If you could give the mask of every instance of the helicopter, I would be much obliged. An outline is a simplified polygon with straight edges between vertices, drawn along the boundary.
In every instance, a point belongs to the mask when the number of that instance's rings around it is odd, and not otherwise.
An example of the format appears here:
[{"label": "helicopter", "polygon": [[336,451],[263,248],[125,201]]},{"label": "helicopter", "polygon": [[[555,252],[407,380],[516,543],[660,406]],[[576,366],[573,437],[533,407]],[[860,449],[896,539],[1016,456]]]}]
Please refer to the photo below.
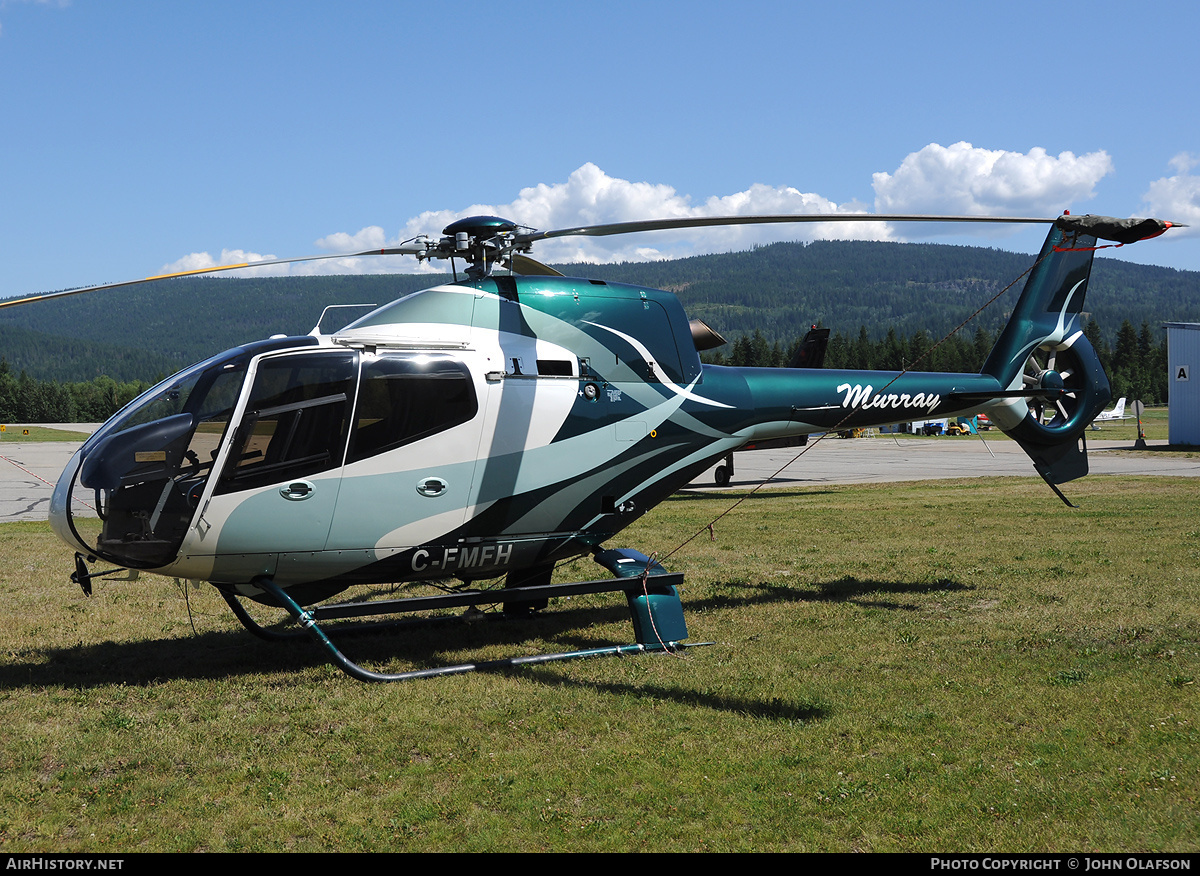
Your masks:
[{"label": "helicopter", "polygon": [[[911,420],[985,414],[1027,452],[1037,472],[1066,504],[1059,485],[1087,474],[1085,430],[1110,401],[1110,384],[1079,322],[1097,240],[1131,243],[1162,234],[1176,223],[1065,214],[1052,218],[819,214],[668,219],[537,231],[496,216],[469,217],[395,247],[355,254],[452,260],[453,278],[379,307],[334,332],[253,341],[197,363],[153,387],[114,415],[75,453],[54,488],[49,514],[53,531],[76,552],[73,579],[90,595],[92,579],[125,571],[211,582],[248,630],[266,638],[310,635],[352,678],[391,682],[485,668],[472,663],[387,674],[351,662],[321,626],[330,620],[501,605],[505,616],[524,615],[547,606],[549,599],[581,593],[624,592],[631,611],[636,644],[493,661],[505,665],[640,651],[673,651],[690,646],[676,574],[637,550],[608,546],[621,531],[719,460],[748,445]],[[724,340],[686,312],[673,293],[638,286],[565,276],[527,255],[538,240],[712,226],[816,221],[1016,222],[1049,224],[1049,233],[1009,320],[979,374],[715,366],[701,363],[700,353]],[[426,583],[444,588],[434,595],[323,604],[354,585]],[[590,555],[609,578],[552,584],[556,563]],[[243,600],[284,609],[302,628],[289,634],[265,628],[252,618]],[[171,274],[2,302],[3,307],[179,276]],[[102,523],[94,539],[82,535],[74,510],[81,501],[94,507]],[[328,258],[339,254],[220,266],[187,274]],[[93,573],[98,560],[115,568]]]}]

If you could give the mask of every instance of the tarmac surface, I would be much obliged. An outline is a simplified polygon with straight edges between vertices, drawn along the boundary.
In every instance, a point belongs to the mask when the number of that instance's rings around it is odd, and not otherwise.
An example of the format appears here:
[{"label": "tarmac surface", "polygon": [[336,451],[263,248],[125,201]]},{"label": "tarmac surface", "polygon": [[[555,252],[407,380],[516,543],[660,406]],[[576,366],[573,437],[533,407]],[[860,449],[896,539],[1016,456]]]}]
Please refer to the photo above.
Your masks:
[{"label": "tarmac surface", "polygon": [[[1003,476],[1037,476],[1030,460],[1014,442],[1001,438],[990,439],[973,436],[914,439],[878,434],[872,438],[811,440],[807,447],[737,452],[734,459],[734,474],[727,489],[746,490],[770,480],[769,486],[775,487]],[[46,520],[53,486],[79,445],[75,442],[5,442],[0,445],[0,521]],[[1200,478],[1200,457],[1189,458],[1165,454],[1122,455],[1113,451],[1134,449],[1129,442],[1091,440],[1088,445],[1091,474],[1153,475]],[[715,490],[714,466],[688,485],[692,489]],[[54,428],[90,433],[99,427],[95,424],[55,424]],[[91,509],[78,505],[75,512],[88,516],[96,516]],[[1149,448],[1166,448],[1166,441],[1150,441]]]},{"label": "tarmac surface", "polygon": [[[81,442],[28,442],[11,440],[0,443],[0,522],[30,520],[47,521],[49,504],[54,485]],[[99,424],[44,424],[49,428],[90,433],[99,428]],[[88,516],[97,516],[89,508],[77,507],[77,511]],[[9,427],[9,431],[19,430],[22,426],[35,424],[23,424]]]},{"label": "tarmac surface", "polygon": [[[883,434],[869,438],[851,439],[825,438],[807,447],[739,452],[734,454],[734,473],[728,488],[749,489],[770,479],[770,486],[841,484],[1005,476],[1038,476],[1030,459],[1016,443],[997,434],[996,438],[973,436],[925,438],[907,438]],[[1145,453],[1134,456],[1117,453],[1134,449],[1132,442],[1088,440],[1089,474],[1153,475],[1200,478],[1200,457],[1184,458],[1176,455]],[[714,488],[715,466],[688,486],[694,488]],[[1150,450],[1164,450],[1169,445],[1165,440],[1146,442]]]}]

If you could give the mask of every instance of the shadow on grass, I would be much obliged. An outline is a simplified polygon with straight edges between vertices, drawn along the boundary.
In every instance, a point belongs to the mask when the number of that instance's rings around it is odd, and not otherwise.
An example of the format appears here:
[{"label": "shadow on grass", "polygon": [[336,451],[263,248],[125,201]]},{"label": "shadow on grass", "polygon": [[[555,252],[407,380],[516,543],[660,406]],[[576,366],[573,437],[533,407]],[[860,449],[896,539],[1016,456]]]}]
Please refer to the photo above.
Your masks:
[{"label": "shadow on grass", "polygon": [[[0,669],[0,689],[47,686],[92,687],[113,684],[150,684],[172,679],[211,679],[242,675],[298,672],[317,666],[329,665],[324,651],[305,632],[288,641],[265,641],[240,628],[173,638],[89,644],[53,649],[30,648],[11,653]],[[479,620],[468,621],[459,616],[373,629],[340,629],[334,623],[321,626],[353,662],[368,664],[406,662],[420,668],[462,661],[448,656],[460,651],[478,651],[497,646],[515,646],[534,638],[550,640],[572,629],[629,618],[623,599],[618,606],[559,610],[508,621],[499,613],[482,615]],[[299,631],[292,624],[271,631]],[[261,623],[264,609],[251,609]]]},{"label": "shadow on grass", "polygon": [[[149,685],[172,680],[207,680],[256,675],[294,674],[329,665],[324,651],[306,634],[287,642],[266,642],[241,629],[208,632],[182,638],[102,643],[55,649],[31,649],[14,653],[0,669],[0,689],[59,687],[84,689],[116,684]],[[463,662],[459,652],[477,653],[503,645],[511,657],[531,650],[520,646],[532,639],[541,640],[541,650],[586,650],[606,645],[579,632],[589,627],[628,622],[630,612],[621,598],[609,606],[559,607],[521,619],[507,619],[496,612],[469,622],[458,615],[386,629],[350,630],[327,625],[326,630],[354,663],[374,666],[401,662],[420,668]],[[548,684],[580,686],[611,695],[642,697],[776,721],[807,722],[824,719],[830,711],[826,703],[764,700],[650,684],[643,685],[570,679],[542,665],[488,670]],[[800,590],[775,584],[722,582],[710,586],[724,592],[685,602],[685,611],[770,604],[852,600],[869,594],[925,592],[968,588],[956,582],[898,583],[844,578]],[[416,680],[408,683],[429,684],[435,680]],[[666,659],[662,654],[644,659]],[[293,683],[306,683],[298,676]]]},{"label": "shadow on grass", "polygon": [[[0,669],[0,690],[28,687],[57,686],[85,688],[114,684],[143,685],[174,679],[213,679],[244,675],[300,672],[318,666],[330,666],[325,653],[310,636],[291,623],[268,628],[273,632],[298,633],[286,641],[265,641],[240,628],[169,638],[84,644],[61,648],[28,647],[10,651]],[[405,663],[420,668],[487,659],[482,652],[503,647],[511,656],[550,651],[598,648],[630,642],[633,637],[610,643],[572,634],[587,628],[630,621],[625,599],[618,596],[610,606],[591,605],[575,607],[559,602],[546,611],[513,619],[496,612],[428,618],[409,618],[392,625],[322,623],[322,628],[351,661],[366,665]],[[255,619],[267,626],[264,611],[281,618],[283,612],[251,606]],[[531,640],[539,640],[540,648],[520,647]]]},{"label": "shadow on grass", "polygon": [[861,597],[885,594],[906,594],[972,590],[971,586],[948,579],[940,579],[928,582],[907,582],[863,580],[848,576],[836,580],[814,582],[810,588],[799,589],[784,585],[735,581],[714,583],[709,587],[717,592],[698,600],[687,601],[684,607],[697,610],[733,608],[745,606],[787,602],[802,603],[840,602],[863,602],[873,607],[893,608],[899,610],[914,610],[916,607],[877,598],[866,601]]},{"label": "shadow on grass", "polygon": [[[825,719],[831,711],[827,704],[817,701],[787,702],[775,696],[768,701],[681,689],[676,689],[654,684],[637,685],[566,679],[545,669],[539,668],[522,672],[521,675],[552,685],[570,685],[574,687],[585,687],[598,693],[616,696],[630,696],[647,700],[676,702],[683,705],[744,715],[759,719],[802,723]],[[503,672],[517,674],[510,669]]]},{"label": "shadow on grass", "polygon": [[[234,679],[243,676],[295,675],[290,684],[312,683],[299,675],[308,669],[330,666],[323,651],[308,636],[289,642],[266,642],[239,630],[204,633],[186,638],[128,642],[108,642],[37,652],[24,662],[17,658],[0,667],[0,690],[19,688],[63,688],[84,689],[114,685],[152,685],[174,680]],[[521,644],[536,636],[556,650],[594,649],[605,645],[576,633],[589,625],[617,623],[628,620],[628,609],[623,603],[611,607],[557,610],[523,619],[467,622],[454,618],[420,627],[409,627],[401,636],[380,632],[335,638],[351,659],[367,666],[409,661],[417,668],[460,662],[445,655],[457,651],[511,645],[512,654],[522,653]],[[653,684],[644,685],[590,681],[570,678],[543,665],[480,670],[527,679],[538,684],[579,687],[614,696],[629,696],[739,714],[763,720],[807,722],[823,719],[830,710],[825,704],[732,696]],[[670,659],[665,655],[646,655],[629,659]],[[437,684],[437,678],[406,682],[410,684]],[[279,682],[263,678],[263,684]]]}]

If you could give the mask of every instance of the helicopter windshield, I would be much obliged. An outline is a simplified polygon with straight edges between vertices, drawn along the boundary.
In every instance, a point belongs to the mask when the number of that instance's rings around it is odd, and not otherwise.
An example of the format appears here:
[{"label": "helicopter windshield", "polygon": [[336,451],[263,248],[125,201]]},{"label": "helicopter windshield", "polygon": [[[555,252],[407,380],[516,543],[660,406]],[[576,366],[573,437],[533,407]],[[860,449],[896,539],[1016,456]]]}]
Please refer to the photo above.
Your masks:
[{"label": "helicopter windshield", "polygon": [[102,521],[102,529],[94,544],[97,556],[129,568],[151,568],[169,563],[176,555],[209,476],[245,380],[249,360],[264,347],[279,347],[282,341],[233,349],[193,366],[152,388],[120,411],[83,445],[71,490],[87,491],[78,499],[94,507]]},{"label": "helicopter windshield", "polygon": [[198,382],[205,377],[210,368],[227,358],[229,354],[221,354],[192,366],[153,387],[135,399],[103,425],[83,446],[84,456],[88,455],[93,448],[115,433],[183,412],[192,396]]}]

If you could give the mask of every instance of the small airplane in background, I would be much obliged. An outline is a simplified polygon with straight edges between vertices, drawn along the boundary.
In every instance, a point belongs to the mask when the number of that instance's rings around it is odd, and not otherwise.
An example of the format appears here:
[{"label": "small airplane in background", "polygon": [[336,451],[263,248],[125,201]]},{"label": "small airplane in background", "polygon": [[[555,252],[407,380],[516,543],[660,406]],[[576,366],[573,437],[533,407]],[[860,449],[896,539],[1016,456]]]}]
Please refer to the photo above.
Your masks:
[{"label": "small airplane in background", "polygon": [[1126,397],[1121,397],[1112,410],[1101,412],[1090,425],[1093,430],[1099,430],[1101,427],[1097,424],[1101,422],[1120,422],[1133,418],[1124,414],[1126,401]]}]

